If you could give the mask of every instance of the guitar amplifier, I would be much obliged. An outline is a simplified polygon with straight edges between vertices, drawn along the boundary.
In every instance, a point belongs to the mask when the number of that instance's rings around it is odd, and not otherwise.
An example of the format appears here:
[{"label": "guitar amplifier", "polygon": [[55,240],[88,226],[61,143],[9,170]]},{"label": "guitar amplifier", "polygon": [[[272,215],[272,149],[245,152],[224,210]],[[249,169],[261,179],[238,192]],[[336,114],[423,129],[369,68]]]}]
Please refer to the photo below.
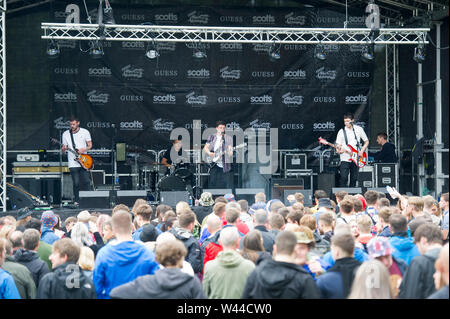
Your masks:
[{"label": "guitar amplifier", "polygon": [[394,163],[376,163],[375,166],[375,175],[376,183],[375,187],[381,188],[389,185],[389,186],[398,188],[398,164]]},{"label": "guitar amplifier", "polygon": [[17,154],[17,159],[16,157],[17,162],[39,162],[40,158],[39,154]]}]

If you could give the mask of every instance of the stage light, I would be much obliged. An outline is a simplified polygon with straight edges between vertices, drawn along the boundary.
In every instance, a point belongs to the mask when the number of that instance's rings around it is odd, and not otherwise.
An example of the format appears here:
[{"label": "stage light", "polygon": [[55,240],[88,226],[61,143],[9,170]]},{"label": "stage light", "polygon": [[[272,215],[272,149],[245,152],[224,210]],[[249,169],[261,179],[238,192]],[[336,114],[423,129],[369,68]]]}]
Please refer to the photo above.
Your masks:
[{"label": "stage light", "polygon": [[98,41],[94,41],[96,42],[91,42],[91,45],[89,50],[89,54],[90,54],[92,58],[101,58],[104,54],[103,48],[102,44]]},{"label": "stage light", "polygon": [[197,47],[198,48],[194,48],[193,53],[193,57],[195,57],[197,59],[202,59],[207,57],[206,51],[201,43],[199,43]]},{"label": "stage light", "polygon": [[46,52],[49,57],[51,58],[55,58],[58,56],[59,56],[60,51],[59,46],[57,42],[53,40],[52,40],[49,42],[48,43]]},{"label": "stage light", "polygon": [[370,63],[373,62],[374,58],[374,44],[367,46],[365,51],[362,53],[361,57],[362,61],[366,63]]},{"label": "stage light", "polygon": [[318,60],[322,61],[326,60],[326,56],[327,54],[322,45],[320,44],[316,46],[314,52],[314,57]]},{"label": "stage light", "polygon": [[280,51],[280,47],[277,48],[275,44],[274,44],[270,47],[269,52],[269,57],[272,62],[274,62],[280,59],[281,58]]},{"label": "stage light", "polygon": [[160,56],[160,55],[154,42],[152,41],[151,45],[150,42],[147,47],[146,57],[150,59],[154,59]]},{"label": "stage light", "polygon": [[419,46],[415,48],[414,53],[413,59],[418,63],[421,63],[425,61],[425,55],[426,57],[425,50],[424,46],[420,44]]}]

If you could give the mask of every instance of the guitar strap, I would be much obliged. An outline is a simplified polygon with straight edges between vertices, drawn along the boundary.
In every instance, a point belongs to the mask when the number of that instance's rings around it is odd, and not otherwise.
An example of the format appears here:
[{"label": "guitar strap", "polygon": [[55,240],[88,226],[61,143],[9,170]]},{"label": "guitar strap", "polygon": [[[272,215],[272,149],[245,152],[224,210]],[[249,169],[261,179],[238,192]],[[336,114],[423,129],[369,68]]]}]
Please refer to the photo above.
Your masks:
[{"label": "guitar strap", "polygon": [[70,128],[69,131],[72,143],[73,149],[76,151],[78,151],[75,144],[72,131]]}]

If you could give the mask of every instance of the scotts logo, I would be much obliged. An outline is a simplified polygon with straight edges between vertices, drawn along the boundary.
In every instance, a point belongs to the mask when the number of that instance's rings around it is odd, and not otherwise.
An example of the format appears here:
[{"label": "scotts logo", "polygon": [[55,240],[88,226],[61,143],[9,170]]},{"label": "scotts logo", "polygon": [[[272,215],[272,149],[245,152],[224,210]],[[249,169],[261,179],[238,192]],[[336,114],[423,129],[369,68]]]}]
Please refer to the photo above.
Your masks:
[{"label": "scotts logo", "polygon": [[236,80],[240,78],[241,74],[241,70],[231,70],[229,66],[227,66],[225,67],[220,69],[220,77],[226,80]]},{"label": "scotts logo", "polygon": [[275,72],[271,71],[254,71],[251,73],[252,77],[257,78],[273,78],[275,76]]},{"label": "scotts logo", "polygon": [[232,130],[237,129],[241,128],[240,127],[240,124],[236,122],[232,121],[234,122],[227,123],[226,125],[226,129]]},{"label": "scotts logo", "polygon": [[207,96],[203,95],[204,96],[195,96],[195,92],[192,92],[187,95],[186,96],[186,103],[192,105],[206,105],[207,101]]},{"label": "scotts logo", "polygon": [[121,101],[124,102],[140,102],[144,101],[144,96],[140,95],[121,95],[120,98]]},{"label": "scotts logo", "polygon": [[97,90],[94,90],[87,93],[87,97],[88,101],[94,104],[104,104],[108,103],[109,99],[109,95],[110,94],[106,93],[97,92]]},{"label": "scotts logo", "polygon": [[347,71],[347,77],[352,78],[369,78],[370,76],[370,72],[353,72],[349,71],[348,73]]},{"label": "scotts logo", "polygon": [[157,14],[153,17],[155,18],[155,22],[178,22],[178,15],[173,13],[169,13],[165,14]]},{"label": "scotts logo", "polygon": [[89,68],[88,71],[88,76],[93,77],[108,77],[112,75],[112,70],[106,67],[102,67],[104,68]]},{"label": "scotts logo", "polygon": [[190,78],[209,78],[210,76],[210,71],[206,69],[202,68],[204,69],[196,70],[188,70],[187,73],[187,77]]},{"label": "scotts logo", "polygon": [[286,123],[281,125],[281,128],[285,130],[303,130],[304,128],[304,124],[302,123]]},{"label": "scotts logo", "polygon": [[76,48],[76,41],[66,40],[59,40],[57,41],[59,48],[63,48],[72,49]]},{"label": "scotts logo", "polygon": [[335,131],[335,123],[330,121],[326,121],[328,122],[314,123],[313,126],[313,131]]},{"label": "scotts logo", "polygon": [[297,106],[302,104],[303,102],[303,96],[297,95],[299,96],[294,96],[290,91],[282,96],[282,103],[289,106]]},{"label": "scotts logo", "polygon": [[239,96],[237,97],[229,96],[225,96],[223,97],[218,97],[217,101],[219,102],[217,103],[240,103],[241,101],[240,97]]},{"label": "scotts logo", "polygon": [[272,96],[266,95],[262,95],[264,96],[252,96],[250,99],[250,103],[253,104],[272,104],[273,99]]},{"label": "scotts logo", "polygon": [[335,70],[331,70],[325,71],[325,67],[319,68],[321,69],[316,70],[316,78],[320,80],[332,80],[336,79],[337,73],[337,71]]},{"label": "scotts logo", "polygon": [[154,75],[158,77],[177,77],[178,75],[178,70],[173,70],[159,69],[161,70],[156,70],[154,71]]},{"label": "scotts logo", "polygon": [[174,104],[176,103],[176,99],[175,95],[169,94],[165,95],[157,95],[153,96],[153,100],[154,104]]},{"label": "scotts logo", "polygon": [[120,130],[143,130],[143,122],[141,122],[136,120],[132,122],[121,122],[120,125]]},{"label": "scotts logo", "polygon": [[242,43],[220,43],[220,50],[223,51],[241,51],[243,50],[243,46]]},{"label": "scotts logo", "polygon": [[283,75],[285,79],[290,80],[302,80],[306,79],[306,71],[299,69],[298,70],[292,71],[284,71],[284,73]]},{"label": "scotts logo", "polygon": [[122,42],[122,48],[126,49],[135,50],[143,50],[145,49],[145,45],[144,42],[132,41],[126,41]]},{"label": "scotts logo", "polygon": [[176,49],[176,43],[174,42],[158,42],[156,46],[159,51],[175,51]]},{"label": "scotts logo", "polygon": [[349,48],[350,52],[362,53],[365,52],[367,48],[363,45],[353,44],[352,46],[351,44]]},{"label": "scotts logo", "polygon": [[313,98],[313,102],[316,103],[335,103],[336,101],[336,96],[317,96]]},{"label": "scotts logo", "polygon": [[60,117],[54,120],[54,128],[59,129],[69,129],[70,127],[70,122],[69,120],[65,121],[64,122],[63,117]]},{"label": "scotts logo", "polygon": [[70,68],[58,67],[60,68],[55,68],[54,71],[55,74],[68,75],[75,75],[79,73],[78,68]]},{"label": "scotts logo", "polygon": [[262,44],[258,43],[253,45],[253,51],[260,53],[268,53],[270,51],[271,47],[271,45],[269,44]]},{"label": "scotts logo", "polygon": [[365,24],[365,17],[363,16],[349,16],[349,20],[348,18],[349,23],[354,24]]},{"label": "scotts logo", "polygon": [[249,123],[249,126],[254,129],[264,129],[269,130],[271,126],[270,122],[263,122],[258,120],[260,119],[257,119]]},{"label": "scotts logo", "polygon": [[122,76],[125,78],[142,78],[143,76],[144,69],[142,68],[134,68],[130,65],[127,65],[121,69],[122,71]]},{"label": "scotts logo", "polygon": [[275,17],[269,14],[268,15],[262,16],[253,16],[252,18],[253,24],[274,24],[275,22]]},{"label": "scotts logo", "polygon": [[87,122],[86,126],[88,127],[86,128],[100,128],[104,129],[112,127],[110,122]]},{"label": "scotts logo", "polygon": [[304,25],[306,21],[306,17],[304,16],[296,16],[295,17],[294,12],[292,12],[286,15],[285,14],[285,18],[286,24],[291,25]]},{"label": "scotts logo", "polygon": [[77,96],[75,93],[71,92],[66,92],[68,93],[54,93],[54,101],[57,102],[67,102],[69,103],[73,102],[77,102]]},{"label": "scotts logo", "polygon": [[127,21],[144,21],[145,19],[145,15],[143,14],[123,14],[120,16],[122,20]]},{"label": "scotts logo", "polygon": [[367,96],[366,96],[362,94],[358,94],[360,95],[352,96],[346,96],[345,99],[345,104],[366,104],[367,102]]},{"label": "scotts logo", "polygon": [[194,11],[190,13],[189,12],[188,17],[189,23],[196,24],[208,24],[209,16],[208,14],[198,14],[196,13],[198,12]]},{"label": "scotts logo", "polygon": [[167,121],[163,121],[162,117],[153,121],[153,126],[154,130],[159,131],[157,132],[163,131],[167,131],[169,132],[173,130],[174,126],[174,122]]},{"label": "scotts logo", "polygon": [[222,22],[238,23],[242,23],[244,20],[245,19],[241,16],[220,16],[219,21]]}]

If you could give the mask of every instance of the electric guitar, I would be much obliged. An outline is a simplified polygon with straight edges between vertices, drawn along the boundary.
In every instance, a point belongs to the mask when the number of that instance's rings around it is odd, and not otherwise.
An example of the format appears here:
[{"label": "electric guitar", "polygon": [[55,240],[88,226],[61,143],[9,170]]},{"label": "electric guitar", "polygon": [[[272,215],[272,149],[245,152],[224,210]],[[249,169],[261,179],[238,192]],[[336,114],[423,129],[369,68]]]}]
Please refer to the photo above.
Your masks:
[{"label": "electric guitar", "polygon": [[[208,155],[205,152],[204,155],[205,155],[204,162],[208,165],[210,169],[214,167],[221,159],[225,152],[220,149],[216,152],[215,152],[213,157]],[[246,143],[242,143],[232,148],[233,151],[244,147],[248,144]]]},{"label": "electric guitar", "polygon": [[[368,159],[367,155],[367,151],[363,153],[363,156],[359,156],[357,150],[349,144],[347,145],[348,149],[343,148],[344,152],[345,152],[351,156],[351,161],[353,162],[360,168],[364,167],[367,163]],[[337,149],[337,146],[320,137],[319,136],[318,140],[321,144],[330,146],[336,149]]]},{"label": "electric guitar", "polygon": [[[91,156],[87,154],[80,154],[74,150],[68,147],[67,146],[67,151],[68,151],[75,155],[76,158],[75,158],[81,166],[82,167],[86,170],[90,170],[93,168],[94,164],[92,156]],[[62,147],[62,143],[57,140],[58,139],[52,138],[51,139],[51,140],[53,143],[58,144]]]}]

